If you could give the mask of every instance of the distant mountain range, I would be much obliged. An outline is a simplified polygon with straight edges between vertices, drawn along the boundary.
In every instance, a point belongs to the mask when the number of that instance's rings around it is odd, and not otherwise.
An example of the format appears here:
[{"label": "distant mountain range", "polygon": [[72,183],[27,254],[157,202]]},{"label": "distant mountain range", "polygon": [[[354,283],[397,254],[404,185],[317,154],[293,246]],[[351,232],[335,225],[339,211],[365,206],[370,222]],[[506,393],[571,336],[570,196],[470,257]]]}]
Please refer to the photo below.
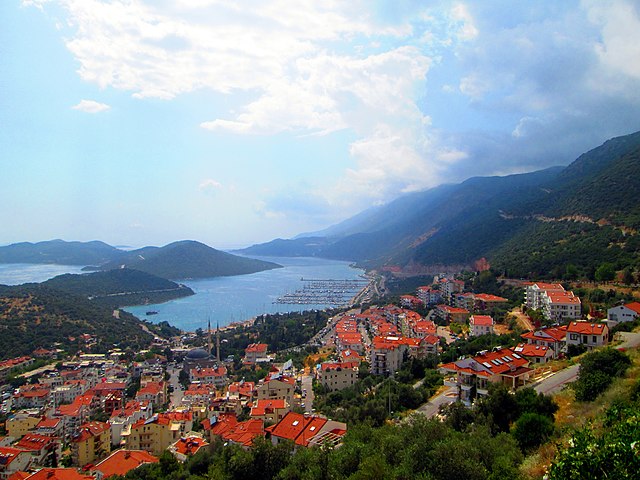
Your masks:
[{"label": "distant mountain range", "polygon": [[355,261],[368,268],[391,266],[416,273],[473,267],[474,262],[484,257],[495,267],[513,276],[561,278],[569,270],[572,275],[589,277],[601,262],[610,262],[619,268],[638,265],[640,246],[638,231],[640,227],[640,132],[629,135],[615,138],[582,155],[567,167],[556,167],[531,173],[498,177],[479,177],[454,185],[445,185],[403,196],[383,206],[372,208],[325,230],[286,240],[278,239],[239,251],[248,255],[315,256]]},{"label": "distant mountain range", "polygon": [[167,279],[202,278],[246,274],[281,267],[277,264],[230,254],[214,249],[196,241],[181,241],[172,243],[163,247],[147,247],[130,251],[124,251],[98,241],[88,242],[67,242],[60,240],[54,240],[37,243],[19,243],[0,247],[0,263],[47,263],[91,266],[86,270],[108,270],[120,268],[127,268],[146,272]]}]

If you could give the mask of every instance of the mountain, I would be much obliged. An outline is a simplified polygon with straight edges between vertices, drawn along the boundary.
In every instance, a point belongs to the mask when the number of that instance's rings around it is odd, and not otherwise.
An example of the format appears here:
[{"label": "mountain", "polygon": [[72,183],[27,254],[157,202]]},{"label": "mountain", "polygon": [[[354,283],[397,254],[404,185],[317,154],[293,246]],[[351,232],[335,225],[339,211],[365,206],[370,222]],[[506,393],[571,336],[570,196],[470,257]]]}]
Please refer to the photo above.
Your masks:
[{"label": "mountain", "polygon": [[164,302],[173,299],[192,295],[195,293],[190,288],[142,271],[121,268],[112,270],[85,274],[66,274],[55,277],[42,283],[43,286],[87,298],[96,303],[114,308],[119,308],[125,306]]},{"label": "mountain", "polygon": [[124,267],[146,272],[167,279],[204,278],[208,277],[241,275],[281,267],[277,264],[230,254],[217,250],[195,241],[180,241],[161,247],[150,246],[130,251],[121,250],[99,241],[85,242],[68,242],[61,240],[53,240],[36,243],[17,243],[0,248],[0,263],[46,263],[68,265],[85,265],[87,271],[118,269]]},{"label": "mountain", "polygon": [[140,321],[127,312],[121,311],[116,319],[113,314],[113,309],[90,301],[85,298],[56,290],[44,285],[34,284],[26,284],[18,286],[0,286],[0,357],[2,359],[29,354],[39,347],[51,348],[56,347],[71,353],[81,350],[88,351],[87,343],[81,338],[81,334],[87,334],[95,337],[96,344],[93,351],[105,351],[117,344],[121,349],[131,348],[137,351],[148,346],[154,337],[143,329]]},{"label": "mountain", "polygon": [[405,272],[436,271],[448,268],[466,268],[482,257],[488,258],[493,265],[514,275],[559,277],[572,264],[580,275],[589,277],[598,263],[608,261],[620,268],[638,263],[640,247],[636,232],[640,227],[640,203],[636,200],[640,187],[640,131],[633,134],[612,139],[582,155],[567,167],[557,167],[531,173],[498,177],[477,177],[455,185],[446,185],[404,196],[386,205],[369,210],[314,235],[312,239],[303,237],[250,247],[241,252],[251,254],[257,251],[264,255],[277,246],[279,255],[287,255],[286,246],[294,250],[306,244],[310,255],[355,261],[370,269],[390,265],[403,267]]},{"label": "mountain", "polygon": [[76,265],[95,265],[105,263],[114,259],[121,255],[122,251],[103,242],[98,241],[84,242],[67,242],[60,239],[35,243],[23,242],[0,247],[0,263],[22,263]]},{"label": "mountain", "polygon": [[176,279],[201,278],[247,274],[282,267],[278,264],[239,256],[220,251],[195,241],[178,241],[162,247],[147,247],[125,253],[116,260],[99,266],[100,271],[121,268],[127,268],[146,272],[164,278]]}]

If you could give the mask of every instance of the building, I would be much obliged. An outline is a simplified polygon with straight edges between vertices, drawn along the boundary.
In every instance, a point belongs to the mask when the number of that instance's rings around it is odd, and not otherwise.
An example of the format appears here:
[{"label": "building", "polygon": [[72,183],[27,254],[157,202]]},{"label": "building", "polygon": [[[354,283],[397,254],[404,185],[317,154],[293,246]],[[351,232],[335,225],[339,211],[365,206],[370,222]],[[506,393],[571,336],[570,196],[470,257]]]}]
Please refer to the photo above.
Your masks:
[{"label": "building", "polygon": [[529,308],[538,310],[543,308],[543,299],[542,297],[545,292],[565,292],[565,288],[560,284],[545,283],[539,282],[530,284],[525,287],[525,305]]},{"label": "building", "polygon": [[270,400],[268,399],[256,400],[255,406],[251,408],[250,415],[251,419],[259,419],[265,422],[276,423],[280,421],[290,410],[290,405],[283,399],[276,399]]},{"label": "building", "polygon": [[613,307],[607,310],[607,323],[609,327],[613,327],[619,323],[635,321],[640,315],[640,302],[633,302]]},{"label": "building", "polygon": [[71,442],[71,454],[74,464],[82,467],[99,459],[109,454],[111,450],[111,435],[109,423],[93,421],[82,425],[77,434],[72,437]]},{"label": "building", "polygon": [[207,441],[200,434],[192,433],[185,437],[182,437],[172,444],[168,449],[171,454],[180,462],[184,462],[191,456],[196,454],[200,449],[209,445]]},{"label": "building", "polygon": [[526,286],[525,293],[525,303],[528,308],[541,310],[545,318],[550,321],[557,321],[578,319],[581,315],[581,300],[570,291],[566,291],[563,286],[559,284],[543,283],[535,283]]},{"label": "building", "polygon": [[452,307],[448,305],[438,305],[435,310],[435,315],[442,320],[447,324],[454,322],[459,324],[465,323],[468,318],[470,313],[467,309],[456,307]]},{"label": "building", "polygon": [[372,342],[370,356],[370,363],[371,373],[375,375],[393,376],[400,368],[404,359],[405,353],[408,353],[408,347],[405,341],[399,337],[391,336],[387,337],[379,336],[375,336]]},{"label": "building", "polygon": [[347,428],[346,424],[334,421],[321,417],[289,412],[279,423],[265,429],[273,444],[276,445],[284,441],[291,441],[297,446],[314,446],[327,445],[335,446],[341,443],[342,438],[346,432]]},{"label": "building", "polygon": [[24,477],[24,480],[96,480],[92,475],[86,475],[79,473],[76,469],[70,468],[43,468],[34,473]]},{"label": "building", "polygon": [[494,295],[488,294],[480,293],[478,294],[474,294],[474,303],[473,307],[474,311],[491,312],[495,311],[498,308],[505,307],[508,303],[508,299]]},{"label": "building", "polygon": [[224,388],[228,383],[227,368],[223,365],[219,366],[216,366],[212,368],[198,368],[190,370],[190,382],[199,382],[205,384],[210,384],[220,389]]},{"label": "building", "polygon": [[532,370],[529,366],[529,360],[508,349],[501,349],[494,352],[483,351],[473,357],[465,358],[439,366],[440,371],[446,376],[444,382],[445,386],[457,387],[459,400],[467,404],[472,403],[477,396],[487,396],[490,383],[501,383],[514,390],[526,384]]},{"label": "building", "polygon": [[189,351],[183,360],[183,370],[188,374],[192,369],[201,368],[210,368],[214,367],[217,363],[216,359],[210,355],[211,354],[204,349],[200,348],[196,348]]},{"label": "building", "polygon": [[318,376],[318,378],[321,384],[329,391],[341,390],[353,386],[358,379],[359,365],[360,362],[322,362]]},{"label": "building", "polygon": [[437,304],[442,301],[442,297],[439,290],[437,290],[430,286],[422,286],[417,289],[416,295],[422,302],[425,306],[429,306]]},{"label": "building", "polygon": [[5,426],[8,436],[16,438],[20,438],[27,433],[35,428],[40,422],[42,417],[38,415],[32,415],[20,412],[9,417],[6,421]]},{"label": "building", "polygon": [[166,402],[166,385],[164,381],[158,382],[149,382],[140,389],[136,394],[136,401],[143,403],[147,402],[151,404],[155,407],[158,407],[162,405]]},{"label": "building", "polygon": [[30,451],[18,448],[8,447],[0,447],[0,479],[5,480],[14,473],[20,471],[27,471],[33,460],[33,456]]},{"label": "building", "polygon": [[554,360],[566,351],[566,326],[561,326],[559,327],[550,327],[523,334],[520,336],[530,344],[545,346],[552,351]]},{"label": "building", "polygon": [[256,388],[256,396],[257,400],[266,400],[283,399],[290,405],[294,404],[295,379],[293,377],[283,376],[278,374],[267,377],[265,381]]},{"label": "building", "polygon": [[270,360],[267,354],[268,345],[266,344],[255,343],[247,346],[245,350],[244,364],[249,365],[254,365],[257,363],[267,362]]},{"label": "building", "polygon": [[527,343],[522,343],[512,348],[512,351],[522,356],[534,364],[541,364],[546,363],[554,358],[553,350],[546,346]]},{"label": "building", "polygon": [[489,334],[494,334],[494,321],[492,317],[488,315],[472,315],[470,318],[470,336],[477,336]]},{"label": "building", "polygon": [[191,412],[170,412],[156,414],[148,419],[141,419],[132,425],[128,436],[122,435],[125,439],[127,448],[135,450],[144,450],[155,455],[160,455],[163,451],[187,432],[191,431],[193,426],[193,416]]},{"label": "building", "polygon": [[584,321],[569,322],[567,326],[566,341],[567,347],[572,345],[577,346],[581,345],[586,347],[588,350],[608,344],[608,336],[609,330],[606,324],[602,323],[592,323]]},{"label": "building", "polygon": [[137,450],[130,450],[122,449],[114,452],[108,457],[90,469],[96,474],[96,480],[103,480],[116,475],[123,476],[130,471],[135,469],[144,464],[157,463],[159,459],[145,451]]},{"label": "building", "polygon": [[211,440],[216,437],[226,442],[231,442],[239,445],[246,449],[250,448],[256,438],[265,436],[264,422],[259,419],[253,419],[243,422],[238,422],[236,414],[220,414],[202,422],[203,426],[208,433]]}]

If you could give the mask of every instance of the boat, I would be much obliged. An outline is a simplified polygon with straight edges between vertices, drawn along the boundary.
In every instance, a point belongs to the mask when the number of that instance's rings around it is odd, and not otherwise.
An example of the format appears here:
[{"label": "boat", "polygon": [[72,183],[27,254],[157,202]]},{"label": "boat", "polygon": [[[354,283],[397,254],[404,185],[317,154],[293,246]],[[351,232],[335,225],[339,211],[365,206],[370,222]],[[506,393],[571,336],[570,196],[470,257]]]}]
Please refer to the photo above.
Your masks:
[{"label": "boat", "polygon": [[147,316],[154,315],[158,314],[158,311],[147,311],[146,314]]}]

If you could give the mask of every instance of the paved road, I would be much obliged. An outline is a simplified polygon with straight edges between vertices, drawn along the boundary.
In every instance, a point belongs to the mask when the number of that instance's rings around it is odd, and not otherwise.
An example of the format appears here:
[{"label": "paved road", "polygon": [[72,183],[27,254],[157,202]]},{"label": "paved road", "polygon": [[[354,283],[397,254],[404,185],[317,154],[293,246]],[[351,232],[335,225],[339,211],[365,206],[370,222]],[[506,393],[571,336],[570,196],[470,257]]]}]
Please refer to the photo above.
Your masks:
[{"label": "paved road", "polygon": [[170,395],[169,393],[171,406],[177,406],[181,405],[182,398],[184,393],[178,379],[180,368],[175,368],[171,366],[167,368],[167,372],[171,375],[169,380],[169,384],[173,386],[174,390]]},{"label": "paved road", "polygon": [[415,411],[420,413],[424,415],[428,418],[430,418],[437,414],[441,405],[447,404],[455,402],[457,398],[455,388],[451,387],[447,387],[447,388],[437,395],[433,397],[426,403],[417,408]]},{"label": "paved road", "polygon": [[[580,366],[576,364],[558,372],[551,376],[546,378],[533,387],[536,391],[546,394],[552,394],[562,389],[567,384],[576,380]],[[620,332],[619,335],[623,342],[615,348],[637,348],[640,344],[640,333]]]},{"label": "paved road", "polygon": [[[314,394],[312,386],[312,381],[313,377],[311,375],[303,374],[301,383],[303,391],[303,395],[302,401],[305,405],[305,411],[310,414],[313,408]],[[304,395],[305,389],[306,391],[306,395]]]}]

